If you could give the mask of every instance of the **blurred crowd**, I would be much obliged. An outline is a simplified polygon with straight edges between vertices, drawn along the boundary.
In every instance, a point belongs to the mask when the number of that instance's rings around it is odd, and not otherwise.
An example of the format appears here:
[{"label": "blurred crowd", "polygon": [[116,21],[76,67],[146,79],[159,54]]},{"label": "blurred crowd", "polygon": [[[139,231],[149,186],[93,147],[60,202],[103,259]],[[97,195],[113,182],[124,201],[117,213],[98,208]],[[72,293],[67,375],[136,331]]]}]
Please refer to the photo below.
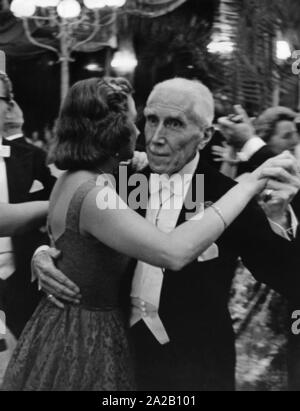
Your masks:
[{"label": "blurred crowd", "polygon": [[37,131],[33,131],[29,137],[27,137],[27,141],[37,147],[42,149],[46,152],[48,152],[50,146],[53,141],[55,134],[55,127],[46,126],[43,130],[42,132]]}]

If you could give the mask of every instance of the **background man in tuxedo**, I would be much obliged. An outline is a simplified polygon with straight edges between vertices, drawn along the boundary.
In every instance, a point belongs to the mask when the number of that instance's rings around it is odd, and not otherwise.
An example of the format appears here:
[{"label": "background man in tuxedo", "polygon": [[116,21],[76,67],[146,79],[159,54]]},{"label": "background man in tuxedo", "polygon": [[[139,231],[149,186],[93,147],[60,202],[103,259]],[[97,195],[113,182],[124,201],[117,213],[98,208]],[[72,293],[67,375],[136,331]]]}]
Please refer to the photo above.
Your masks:
[{"label": "background man in tuxedo", "polygon": [[[131,319],[132,333],[135,345],[137,380],[141,390],[234,390],[235,359],[234,336],[228,305],[230,288],[238,257],[242,256],[245,263],[257,278],[268,283],[278,290],[300,296],[300,282],[293,270],[297,255],[294,238],[289,241],[275,234],[262,210],[253,202],[215,244],[194,262],[179,272],[163,271],[143,263],[134,263],[131,271],[132,287],[131,291],[132,303]],[[146,120],[145,137],[150,168],[144,171],[148,177],[152,173],[163,174],[166,182],[163,186],[164,198],[177,196],[182,205],[182,211],[166,207],[161,199],[159,210],[152,210],[149,201],[147,210],[139,210],[150,221],[166,232],[184,222],[191,211],[186,209],[184,197],[190,188],[196,191],[196,174],[204,174],[205,184],[205,201],[210,204],[215,202],[227,192],[235,183],[203,163],[199,154],[211,137],[214,114],[213,98],[209,90],[200,83],[182,79],[174,79],[158,85],[150,95],[145,112]],[[55,269],[48,253],[41,251],[34,259],[35,270],[43,287],[51,296],[51,300],[55,302],[55,297],[79,300],[79,289]],[[270,180],[269,184],[277,196],[292,199],[299,189],[299,177],[281,169],[280,176],[285,189]],[[178,175],[190,176],[184,195],[176,190],[176,179]],[[290,213],[285,208],[281,215],[275,216],[287,230],[290,222]],[[163,199],[162,192],[151,192],[151,196]]]},{"label": "background man in tuxedo", "polygon": [[[1,148],[0,165],[0,202],[13,204],[39,200],[48,200],[55,181],[46,165],[45,154],[40,150],[24,142],[9,141],[3,138],[6,132],[5,123],[11,108],[10,119],[14,118],[16,107],[13,102],[12,87],[8,77],[1,71],[0,76],[0,144]],[[30,282],[31,273],[30,266],[32,255],[37,246],[46,241],[44,235],[36,229],[23,235],[0,239],[0,291],[2,304],[1,308],[6,314],[8,328],[12,331],[15,337],[19,336],[28,320],[36,307],[40,297],[38,291]]]}]

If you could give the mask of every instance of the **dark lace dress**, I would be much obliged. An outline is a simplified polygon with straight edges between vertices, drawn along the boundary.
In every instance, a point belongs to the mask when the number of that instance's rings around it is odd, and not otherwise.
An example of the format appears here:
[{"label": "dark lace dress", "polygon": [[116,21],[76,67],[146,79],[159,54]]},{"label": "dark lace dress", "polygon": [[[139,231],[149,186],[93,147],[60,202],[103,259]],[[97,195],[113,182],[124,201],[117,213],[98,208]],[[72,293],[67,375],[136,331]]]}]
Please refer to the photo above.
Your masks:
[{"label": "dark lace dress", "polygon": [[126,391],[135,389],[129,345],[125,329],[122,313],[118,305],[122,274],[126,271],[129,259],[94,239],[82,236],[79,231],[80,213],[83,201],[96,184],[94,180],[84,183],[75,193],[68,210],[65,233],[56,241],[56,247],[63,252],[58,268],[80,287],[83,298],[81,306],[67,305],[64,310],[58,309],[46,299],[41,302],[21,337],[5,376],[2,390],[15,391],[25,390],[40,391],[52,390],[57,391]]}]

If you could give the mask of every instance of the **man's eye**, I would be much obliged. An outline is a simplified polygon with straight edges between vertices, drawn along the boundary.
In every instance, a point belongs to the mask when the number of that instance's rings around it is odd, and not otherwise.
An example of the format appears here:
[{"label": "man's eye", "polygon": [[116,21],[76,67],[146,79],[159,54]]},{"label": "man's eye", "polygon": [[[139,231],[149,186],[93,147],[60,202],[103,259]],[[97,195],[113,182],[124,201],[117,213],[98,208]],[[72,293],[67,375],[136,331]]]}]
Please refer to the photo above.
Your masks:
[{"label": "man's eye", "polygon": [[167,121],[167,126],[173,128],[181,128],[183,127],[183,123],[179,120],[176,119],[172,119]]},{"label": "man's eye", "polygon": [[157,117],[153,116],[148,116],[147,119],[148,124],[152,125],[156,125],[158,122],[158,121]]}]

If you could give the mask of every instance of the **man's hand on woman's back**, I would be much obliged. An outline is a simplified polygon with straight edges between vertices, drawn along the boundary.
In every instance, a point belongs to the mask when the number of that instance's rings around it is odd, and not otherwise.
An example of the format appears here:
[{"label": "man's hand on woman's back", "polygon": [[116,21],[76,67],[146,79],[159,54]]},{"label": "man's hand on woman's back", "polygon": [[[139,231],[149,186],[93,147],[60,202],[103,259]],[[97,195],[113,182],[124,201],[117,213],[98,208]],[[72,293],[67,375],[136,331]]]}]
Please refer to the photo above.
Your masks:
[{"label": "man's hand on woman's back", "polygon": [[81,297],[79,288],[71,281],[59,270],[57,268],[55,264],[60,256],[60,252],[52,247],[47,250],[44,250],[36,253],[32,261],[32,268],[33,274],[38,280],[41,289],[48,295],[48,299],[59,308],[64,309],[64,302],[76,304],[80,304]]}]

